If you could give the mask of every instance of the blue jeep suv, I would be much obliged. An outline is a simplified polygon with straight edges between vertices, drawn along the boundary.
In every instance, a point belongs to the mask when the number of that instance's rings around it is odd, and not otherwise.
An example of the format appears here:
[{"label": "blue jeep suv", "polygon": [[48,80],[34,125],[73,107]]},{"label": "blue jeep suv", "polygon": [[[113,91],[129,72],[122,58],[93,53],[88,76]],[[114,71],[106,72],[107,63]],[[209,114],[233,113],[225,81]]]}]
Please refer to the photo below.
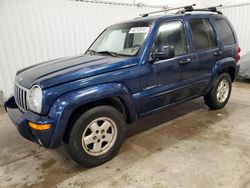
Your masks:
[{"label": "blue jeep suv", "polygon": [[203,96],[206,105],[212,109],[219,109],[224,107],[229,99],[233,83],[240,69],[236,62],[240,59],[240,50],[235,32],[228,19],[220,12],[214,8],[198,10],[189,7],[175,14],[151,16],[146,14],[142,17],[110,26],[101,33],[84,54],[71,57],[61,58],[41,63],[19,70],[16,74],[14,86],[14,94],[5,103],[5,108],[13,122],[22,136],[47,148],[57,148],[64,140],[69,149],[69,153],[75,161],[84,166],[91,167],[100,165],[113,158],[117,153],[125,138],[126,125],[144,116],[161,110],[173,105]]}]

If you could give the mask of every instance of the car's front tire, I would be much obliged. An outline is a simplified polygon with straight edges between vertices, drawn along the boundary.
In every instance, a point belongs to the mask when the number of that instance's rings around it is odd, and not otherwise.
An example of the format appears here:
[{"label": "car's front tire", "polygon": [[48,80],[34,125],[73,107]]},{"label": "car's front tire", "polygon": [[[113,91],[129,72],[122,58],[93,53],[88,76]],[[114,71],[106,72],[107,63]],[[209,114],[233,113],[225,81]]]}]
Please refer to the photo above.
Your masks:
[{"label": "car's front tire", "polygon": [[205,104],[211,109],[215,109],[214,110],[223,108],[227,103],[230,97],[231,93],[232,86],[232,82],[230,76],[226,73],[221,73],[218,78],[215,82],[212,88],[204,97]]},{"label": "car's front tire", "polygon": [[69,150],[70,154],[75,161],[83,166],[88,167],[94,167],[102,164],[112,159],[118,152],[125,138],[125,133],[126,127],[124,118],[122,114],[117,110],[113,107],[109,106],[99,106],[91,109],[87,111],[79,117],[73,126],[70,134],[69,141]]}]

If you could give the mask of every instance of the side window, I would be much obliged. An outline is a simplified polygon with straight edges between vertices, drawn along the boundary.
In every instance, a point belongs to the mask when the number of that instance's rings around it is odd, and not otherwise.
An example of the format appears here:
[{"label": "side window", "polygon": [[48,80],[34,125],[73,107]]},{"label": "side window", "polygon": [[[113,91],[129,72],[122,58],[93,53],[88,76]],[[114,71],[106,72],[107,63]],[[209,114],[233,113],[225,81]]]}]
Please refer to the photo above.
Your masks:
[{"label": "side window", "polygon": [[233,32],[231,28],[226,20],[227,19],[221,18],[216,18],[215,21],[216,26],[220,34],[223,45],[230,45],[235,44],[236,41],[235,40]]},{"label": "side window", "polygon": [[189,23],[192,31],[193,40],[195,49],[197,50],[201,50],[215,48],[216,46],[216,41],[213,28],[209,19],[191,19]]},{"label": "side window", "polygon": [[187,47],[186,42],[183,25],[182,24],[180,21],[173,21],[164,24],[160,26],[157,36],[155,40],[154,45],[152,51],[157,50],[159,47],[164,46],[173,46],[175,50],[175,56],[177,56],[182,55],[187,53]]}]

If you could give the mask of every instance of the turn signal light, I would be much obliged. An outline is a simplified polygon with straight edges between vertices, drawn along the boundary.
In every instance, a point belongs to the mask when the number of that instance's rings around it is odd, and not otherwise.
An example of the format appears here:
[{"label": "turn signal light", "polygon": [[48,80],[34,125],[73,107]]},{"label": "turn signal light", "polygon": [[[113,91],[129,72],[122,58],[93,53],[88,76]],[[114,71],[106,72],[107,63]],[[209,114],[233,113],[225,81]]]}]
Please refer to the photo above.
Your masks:
[{"label": "turn signal light", "polygon": [[41,131],[50,129],[51,127],[51,125],[49,124],[38,124],[30,122],[29,123],[29,127],[31,127],[33,129]]}]

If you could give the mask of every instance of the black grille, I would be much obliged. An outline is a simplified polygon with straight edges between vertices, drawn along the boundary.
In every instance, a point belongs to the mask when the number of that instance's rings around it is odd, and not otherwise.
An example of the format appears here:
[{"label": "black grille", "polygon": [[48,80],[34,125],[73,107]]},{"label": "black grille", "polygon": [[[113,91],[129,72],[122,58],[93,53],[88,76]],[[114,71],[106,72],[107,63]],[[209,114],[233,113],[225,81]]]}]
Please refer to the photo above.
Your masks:
[{"label": "black grille", "polygon": [[27,99],[28,89],[25,88],[16,83],[15,82],[14,89],[14,95],[16,103],[20,109],[21,110],[24,112],[28,111],[27,110]]}]

